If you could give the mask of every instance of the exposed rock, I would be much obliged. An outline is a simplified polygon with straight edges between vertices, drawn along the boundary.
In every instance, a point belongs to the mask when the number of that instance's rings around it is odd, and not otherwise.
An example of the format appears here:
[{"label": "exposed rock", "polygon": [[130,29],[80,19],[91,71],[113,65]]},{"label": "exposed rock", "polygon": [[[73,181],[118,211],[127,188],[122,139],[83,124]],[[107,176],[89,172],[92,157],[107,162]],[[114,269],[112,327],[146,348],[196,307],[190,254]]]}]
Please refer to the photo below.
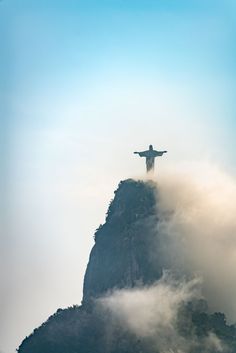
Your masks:
[{"label": "exposed rock", "polygon": [[84,292],[83,301],[85,302],[91,297],[97,297],[102,295],[110,289],[119,288],[127,288],[142,284],[149,284],[159,279],[162,273],[162,266],[151,256],[152,252],[150,248],[152,241],[156,234],[156,226],[158,219],[156,209],[156,193],[155,184],[148,182],[135,181],[131,179],[121,182],[109,207],[105,224],[99,227],[95,234],[95,244],[91,252],[89,261],[85,275],[84,284]]}]

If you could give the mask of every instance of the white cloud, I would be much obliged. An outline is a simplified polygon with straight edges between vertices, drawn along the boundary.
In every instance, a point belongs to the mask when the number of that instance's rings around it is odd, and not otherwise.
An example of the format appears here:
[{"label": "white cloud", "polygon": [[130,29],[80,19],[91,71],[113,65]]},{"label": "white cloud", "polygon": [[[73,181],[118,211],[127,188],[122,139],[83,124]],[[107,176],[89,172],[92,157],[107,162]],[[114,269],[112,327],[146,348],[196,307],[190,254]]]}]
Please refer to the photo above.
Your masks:
[{"label": "white cloud", "polygon": [[158,282],[151,286],[138,288],[117,290],[104,297],[97,300],[97,304],[99,308],[110,314],[113,320],[109,320],[110,325],[119,325],[138,337],[144,342],[144,345],[153,346],[152,351],[157,351],[161,353],[189,353],[196,349],[204,353],[211,352],[213,348],[215,352],[226,352],[227,348],[222,342],[216,334],[209,332],[209,334],[203,337],[197,337],[193,332],[186,337],[180,334],[178,326],[178,313],[183,304],[188,302],[194,299],[201,298],[201,283],[200,279],[196,278],[190,281],[183,280],[178,282],[171,277],[170,274],[165,273],[163,277]]},{"label": "white cloud", "polygon": [[162,256],[172,258],[172,266],[179,268],[186,272],[199,273],[203,280],[203,290],[212,310],[225,312],[231,321],[236,321],[236,308],[235,304],[236,288],[236,221],[235,217],[236,211],[236,183],[235,178],[227,174],[217,167],[204,163],[199,163],[190,165],[182,165],[175,169],[170,171],[159,179],[158,196],[158,210],[163,214],[162,221],[158,226],[158,233],[162,235],[170,247],[163,249],[167,252]]},{"label": "white cloud", "polygon": [[199,282],[199,279],[195,279],[189,282],[176,282],[169,276],[165,274],[160,281],[158,281],[154,286],[115,291],[112,295],[99,299],[99,303],[110,310],[117,318],[121,323],[125,322],[130,330],[143,337],[152,336],[157,333],[160,334],[164,332],[174,330],[175,319],[180,305],[188,301],[192,298],[200,295],[198,286]]}]

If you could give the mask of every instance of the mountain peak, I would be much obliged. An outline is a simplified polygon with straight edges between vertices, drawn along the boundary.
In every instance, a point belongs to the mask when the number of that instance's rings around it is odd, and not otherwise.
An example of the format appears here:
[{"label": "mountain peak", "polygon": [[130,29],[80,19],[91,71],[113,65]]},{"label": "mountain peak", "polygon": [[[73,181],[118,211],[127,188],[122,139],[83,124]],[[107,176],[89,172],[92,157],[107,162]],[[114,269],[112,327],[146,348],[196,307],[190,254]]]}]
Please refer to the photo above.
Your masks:
[{"label": "mountain peak", "polygon": [[155,225],[158,221],[156,209],[156,199],[157,193],[156,184],[151,181],[137,181],[130,179],[120,182],[120,183],[115,193],[115,197],[111,202],[108,210],[105,224],[101,225],[95,233],[95,244],[91,252],[84,280],[83,303],[93,297],[98,297],[115,288],[130,288],[140,283],[145,284],[149,284],[161,277],[162,269],[154,264],[151,257],[147,255],[150,251],[149,247],[151,243],[150,238],[154,238],[155,234]]}]

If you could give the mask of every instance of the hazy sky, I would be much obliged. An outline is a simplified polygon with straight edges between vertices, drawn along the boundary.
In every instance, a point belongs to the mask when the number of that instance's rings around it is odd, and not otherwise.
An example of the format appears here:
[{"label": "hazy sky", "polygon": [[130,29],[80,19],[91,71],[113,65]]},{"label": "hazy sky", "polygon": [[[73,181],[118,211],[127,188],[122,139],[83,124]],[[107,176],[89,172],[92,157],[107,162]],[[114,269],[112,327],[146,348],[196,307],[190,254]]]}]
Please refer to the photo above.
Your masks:
[{"label": "hazy sky", "polygon": [[21,340],[58,308],[81,302],[83,275],[93,241],[94,230],[104,221],[104,214],[119,180],[143,174],[145,163],[131,152],[141,150],[151,143],[157,148],[169,151],[159,162],[160,173],[164,173],[166,167],[176,163],[197,160],[208,160],[235,174],[235,110],[235,62],[236,8],[234,0],[80,0],[40,0],[1,0],[0,5],[1,51],[0,62],[1,131],[2,196],[2,280],[0,352],[12,353]]}]

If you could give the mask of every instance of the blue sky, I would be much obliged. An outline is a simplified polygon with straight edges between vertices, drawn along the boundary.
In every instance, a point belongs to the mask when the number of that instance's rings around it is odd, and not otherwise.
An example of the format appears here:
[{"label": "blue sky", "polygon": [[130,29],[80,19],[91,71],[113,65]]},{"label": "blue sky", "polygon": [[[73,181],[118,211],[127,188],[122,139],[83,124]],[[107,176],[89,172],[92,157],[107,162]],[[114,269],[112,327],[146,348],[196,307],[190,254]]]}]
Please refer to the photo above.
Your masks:
[{"label": "blue sky", "polygon": [[[39,107],[48,109],[49,100],[52,107],[68,102],[68,104],[88,100],[93,101],[92,93],[97,96],[101,93],[105,94],[118,86],[125,91],[128,86],[131,91],[133,82],[145,90],[146,81],[151,81],[152,86],[164,79],[182,88],[182,84],[191,87],[196,98],[203,93],[210,103],[222,96],[221,103],[227,105],[228,109],[220,125],[226,129],[233,124],[234,108],[229,100],[233,99],[234,81],[234,44],[235,28],[234,23],[235,5],[229,1],[91,1],[50,2],[24,1],[3,1],[1,14],[3,22],[6,22],[6,35],[2,43],[4,53],[2,69],[8,80],[2,82],[2,90],[7,97],[9,113],[8,122],[17,128],[47,126],[56,124],[61,118],[56,114],[49,115],[49,111],[37,113]],[[99,119],[94,113],[93,120]],[[81,121],[85,120],[81,114]]]},{"label": "blue sky", "polygon": [[[93,230],[103,221],[107,205],[119,180],[142,174],[144,168],[143,163],[133,157],[132,151],[142,149],[151,143],[158,148],[168,150],[168,157],[160,161],[160,174],[167,167],[177,163],[202,160],[211,162],[235,174],[235,59],[235,23],[236,7],[234,1],[186,0],[133,1],[129,0],[83,1],[46,1],[4,0],[0,2],[1,44],[0,72],[1,113],[3,155],[2,162],[6,172],[4,192],[6,197],[4,245],[6,250],[3,269],[9,276],[4,276],[5,304],[5,326],[1,334],[2,349],[4,353],[11,353],[20,340],[59,307],[80,303],[83,275],[92,243]],[[27,283],[22,289],[22,282]]]}]

